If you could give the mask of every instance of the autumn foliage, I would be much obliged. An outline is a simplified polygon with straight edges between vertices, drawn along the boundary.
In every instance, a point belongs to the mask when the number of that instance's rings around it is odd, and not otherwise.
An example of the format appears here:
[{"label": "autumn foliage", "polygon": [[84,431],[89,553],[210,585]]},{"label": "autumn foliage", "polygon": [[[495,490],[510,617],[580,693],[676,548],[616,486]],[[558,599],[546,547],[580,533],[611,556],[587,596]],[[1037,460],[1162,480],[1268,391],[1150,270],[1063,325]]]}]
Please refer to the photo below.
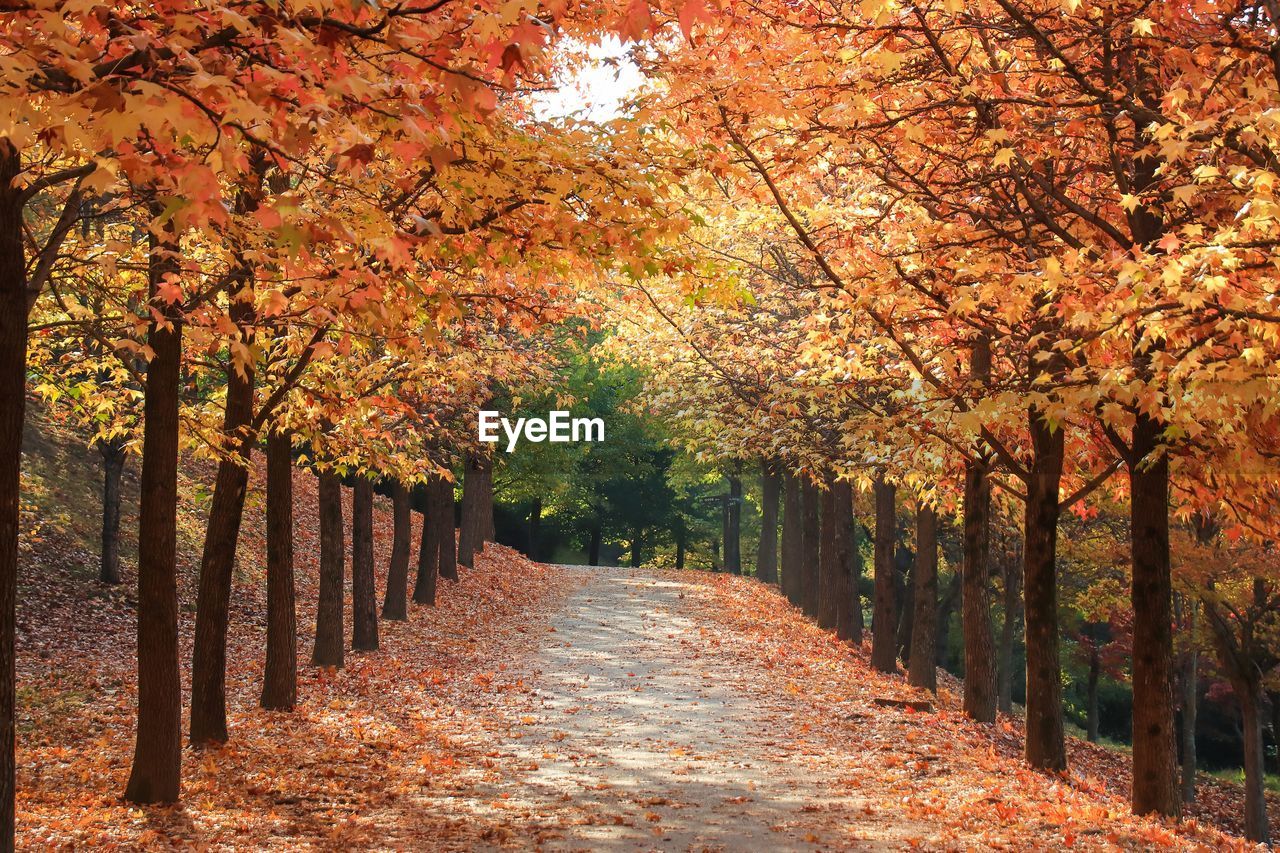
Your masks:
[{"label": "autumn foliage", "polygon": [[[13,844],[15,805],[37,814],[78,775],[88,811],[82,828],[47,826],[33,843],[149,842],[177,824],[147,830],[107,789],[140,806],[222,794],[232,766],[245,812],[319,797],[348,813],[336,784],[292,775],[287,795],[265,780],[283,759],[246,697],[283,712],[322,766],[380,776],[376,745],[409,727],[416,745],[458,735],[361,703],[401,679],[438,686],[459,672],[483,695],[491,676],[455,666],[440,631],[487,633],[505,618],[528,627],[564,579],[494,547],[495,459],[474,435],[476,410],[545,393],[563,340],[607,335],[604,350],[644,375],[643,416],[661,420],[674,448],[730,472],[722,535],[726,567],[741,572],[742,470],[763,473],[762,577],[831,636],[818,639],[837,659],[869,629],[874,683],[936,686],[941,565],[953,573],[963,666],[962,721],[940,712],[938,725],[977,739],[1020,739],[1026,786],[1063,804],[1051,842],[1068,844],[1095,823],[1117,820],[1115,844],[1173,841],[1173,826],[1117,817],[1073,771],[1062,672],[1073,649],[1089,659],[1094,729],[1104,641],[1132,698],[1128,799],[1134,814],[1177,818],[1196,793],[1195,720],[1201,651],[1238,705],[1246,786],[1244,835],[1267,841],[1265,711],[1280,706],[1277,574],[1277,186],[1280,182],[1278,5],[1250,0],[864,0],[818,4],[697,0],[153,3],[35,0],[4,5],[0,32],[0,850]],[[22,685],[58,671],[59,647],[17,673],[18,600],[43,578],[20,545],[33,529],[22,508],[22,436],[32,397],[101,453],[104,472],[99,580],[109,588],[131,574],[119,555],[124,460],[140,457],[135,599],[105,612],[93,630],[133,629],[130,654],[115,639],[103,668],[53,692],[109,691],[94,720],[75,715],[36,746],[16,743]],[[544,116],[535,98],[611,38],[649,81],[612,121]],[[187,459],[207,464],[208,500],[194,538],[182,532]],[[994,794],[963,803],[1012,827],[1028,808]],[[1025,649],[1025,706],[1012,723],[1012,647]],[[359,815],[327,827],[350,844],[373,838]],[[70,634],[69,609],[23,638]],[[95,763],[69,756],[66,738],[100,745]],[[122,774],[122,720],[135,734],[130,772]],[[271,591],[242,584],[247,554]],[[772,593],[733,585],[713,592],[724,600]],[[933,792],[938,828],[960,821]],[[1010,773],[1003,753],[982,771]],[[281,829],[318,839],[320,826]],[[253,503],[265,490],[266,529]]]}]

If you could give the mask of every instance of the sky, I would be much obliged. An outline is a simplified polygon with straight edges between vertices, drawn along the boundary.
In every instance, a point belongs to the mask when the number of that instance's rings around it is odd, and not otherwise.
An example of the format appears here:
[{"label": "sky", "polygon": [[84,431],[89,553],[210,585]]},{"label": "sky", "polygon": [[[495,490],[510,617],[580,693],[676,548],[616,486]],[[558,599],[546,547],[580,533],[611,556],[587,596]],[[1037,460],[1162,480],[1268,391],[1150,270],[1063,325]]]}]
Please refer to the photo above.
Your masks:
[{"label": "sky", "polygon": [[626,48],[615,38],[611,37],[601,44],[588,49],[588,61],[575,73],[566,77],[557,91],[540,93],[534,96],[534,110],[538,117],[544,119],[558,118],[572,115],[595,121],[606,121],[619,116],[622,102],[637,90],[643,82],[642,74],[626,55]]}]

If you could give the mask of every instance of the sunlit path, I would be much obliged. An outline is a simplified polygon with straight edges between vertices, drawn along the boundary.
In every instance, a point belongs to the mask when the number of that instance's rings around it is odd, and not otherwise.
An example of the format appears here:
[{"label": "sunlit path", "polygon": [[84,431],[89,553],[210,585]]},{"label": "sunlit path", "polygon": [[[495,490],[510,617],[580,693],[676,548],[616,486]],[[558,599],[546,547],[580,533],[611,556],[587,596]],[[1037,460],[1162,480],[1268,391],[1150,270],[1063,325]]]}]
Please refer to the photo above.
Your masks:
[{"label": "sunlit path", "polygon": [[527,665],[534,676],[538,712],[521,718],[515,764],[529,769],[482,793],[503,798],[505,808],[545,814],[548,843],[586,849],[805,849],[856,846],[897,847],[912,833],[910,822],[886,820],[864,810],[865,801],[836,793],[834,765],[788,746],[788,734],[804,724],[799,706],[779,698],[767,706],[741,689],[742,681],[765,677],[764,668],[743,671],[743,658],[710,642],[683,600],[691,587],[669,572],[656,575],[626,569],[582,569],[593,578],[570,598]]}]

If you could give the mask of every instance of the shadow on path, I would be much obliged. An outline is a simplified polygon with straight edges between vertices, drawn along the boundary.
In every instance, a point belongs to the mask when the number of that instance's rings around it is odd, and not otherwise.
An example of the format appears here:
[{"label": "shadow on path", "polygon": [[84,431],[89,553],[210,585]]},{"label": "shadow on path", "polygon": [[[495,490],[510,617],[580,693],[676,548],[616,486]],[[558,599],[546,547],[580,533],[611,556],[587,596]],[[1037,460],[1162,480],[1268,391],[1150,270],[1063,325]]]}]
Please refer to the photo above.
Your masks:
[{"label": "shadow on path", "polygon": [[835,767],[789,745],[789,731],[806,725],[785,693],[744,689],[754,679],[769,679],[770,673],[741,650],[722,649],[703,630],[682,602],[688,588],[674,573],[574,568],[591,574],[588,583],[571,596],[527,664],[536,699],[533,712],[521,718],[514,750],[522,773],[485,791],[509,809],[542,818],[543,838],[554,849],[766,850],[900,847],[911,826],[897,826],[863,808],[865,801],[838,791]]}]

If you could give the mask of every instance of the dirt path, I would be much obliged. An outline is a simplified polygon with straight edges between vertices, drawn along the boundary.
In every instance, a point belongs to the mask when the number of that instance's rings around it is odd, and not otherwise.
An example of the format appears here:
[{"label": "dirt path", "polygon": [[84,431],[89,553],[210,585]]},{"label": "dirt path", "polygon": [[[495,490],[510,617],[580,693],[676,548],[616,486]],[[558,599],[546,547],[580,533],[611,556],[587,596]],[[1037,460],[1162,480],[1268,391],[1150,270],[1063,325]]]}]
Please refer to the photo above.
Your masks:
[{"label": "dirt path", "polygon": [[517,730],[516,757],[524,769],[520,778],[508,778],[486,792],[525,816],[545,815],[543,840],[555,848],[608,849],[735,850],[899,847],[914,827],[884,818],[836,784],[841,767],[826,754],[790,748],[787,728],[803,726],[792,696],[764,693],[751,687],[770,678],[763,665],[744,668],[743,655],[707,642],[696,616],[684,600],[689,587],[672,576],[620,570],[576,569],[590,574],[590,580],[571,596],[527,664],[536,702]]}]

